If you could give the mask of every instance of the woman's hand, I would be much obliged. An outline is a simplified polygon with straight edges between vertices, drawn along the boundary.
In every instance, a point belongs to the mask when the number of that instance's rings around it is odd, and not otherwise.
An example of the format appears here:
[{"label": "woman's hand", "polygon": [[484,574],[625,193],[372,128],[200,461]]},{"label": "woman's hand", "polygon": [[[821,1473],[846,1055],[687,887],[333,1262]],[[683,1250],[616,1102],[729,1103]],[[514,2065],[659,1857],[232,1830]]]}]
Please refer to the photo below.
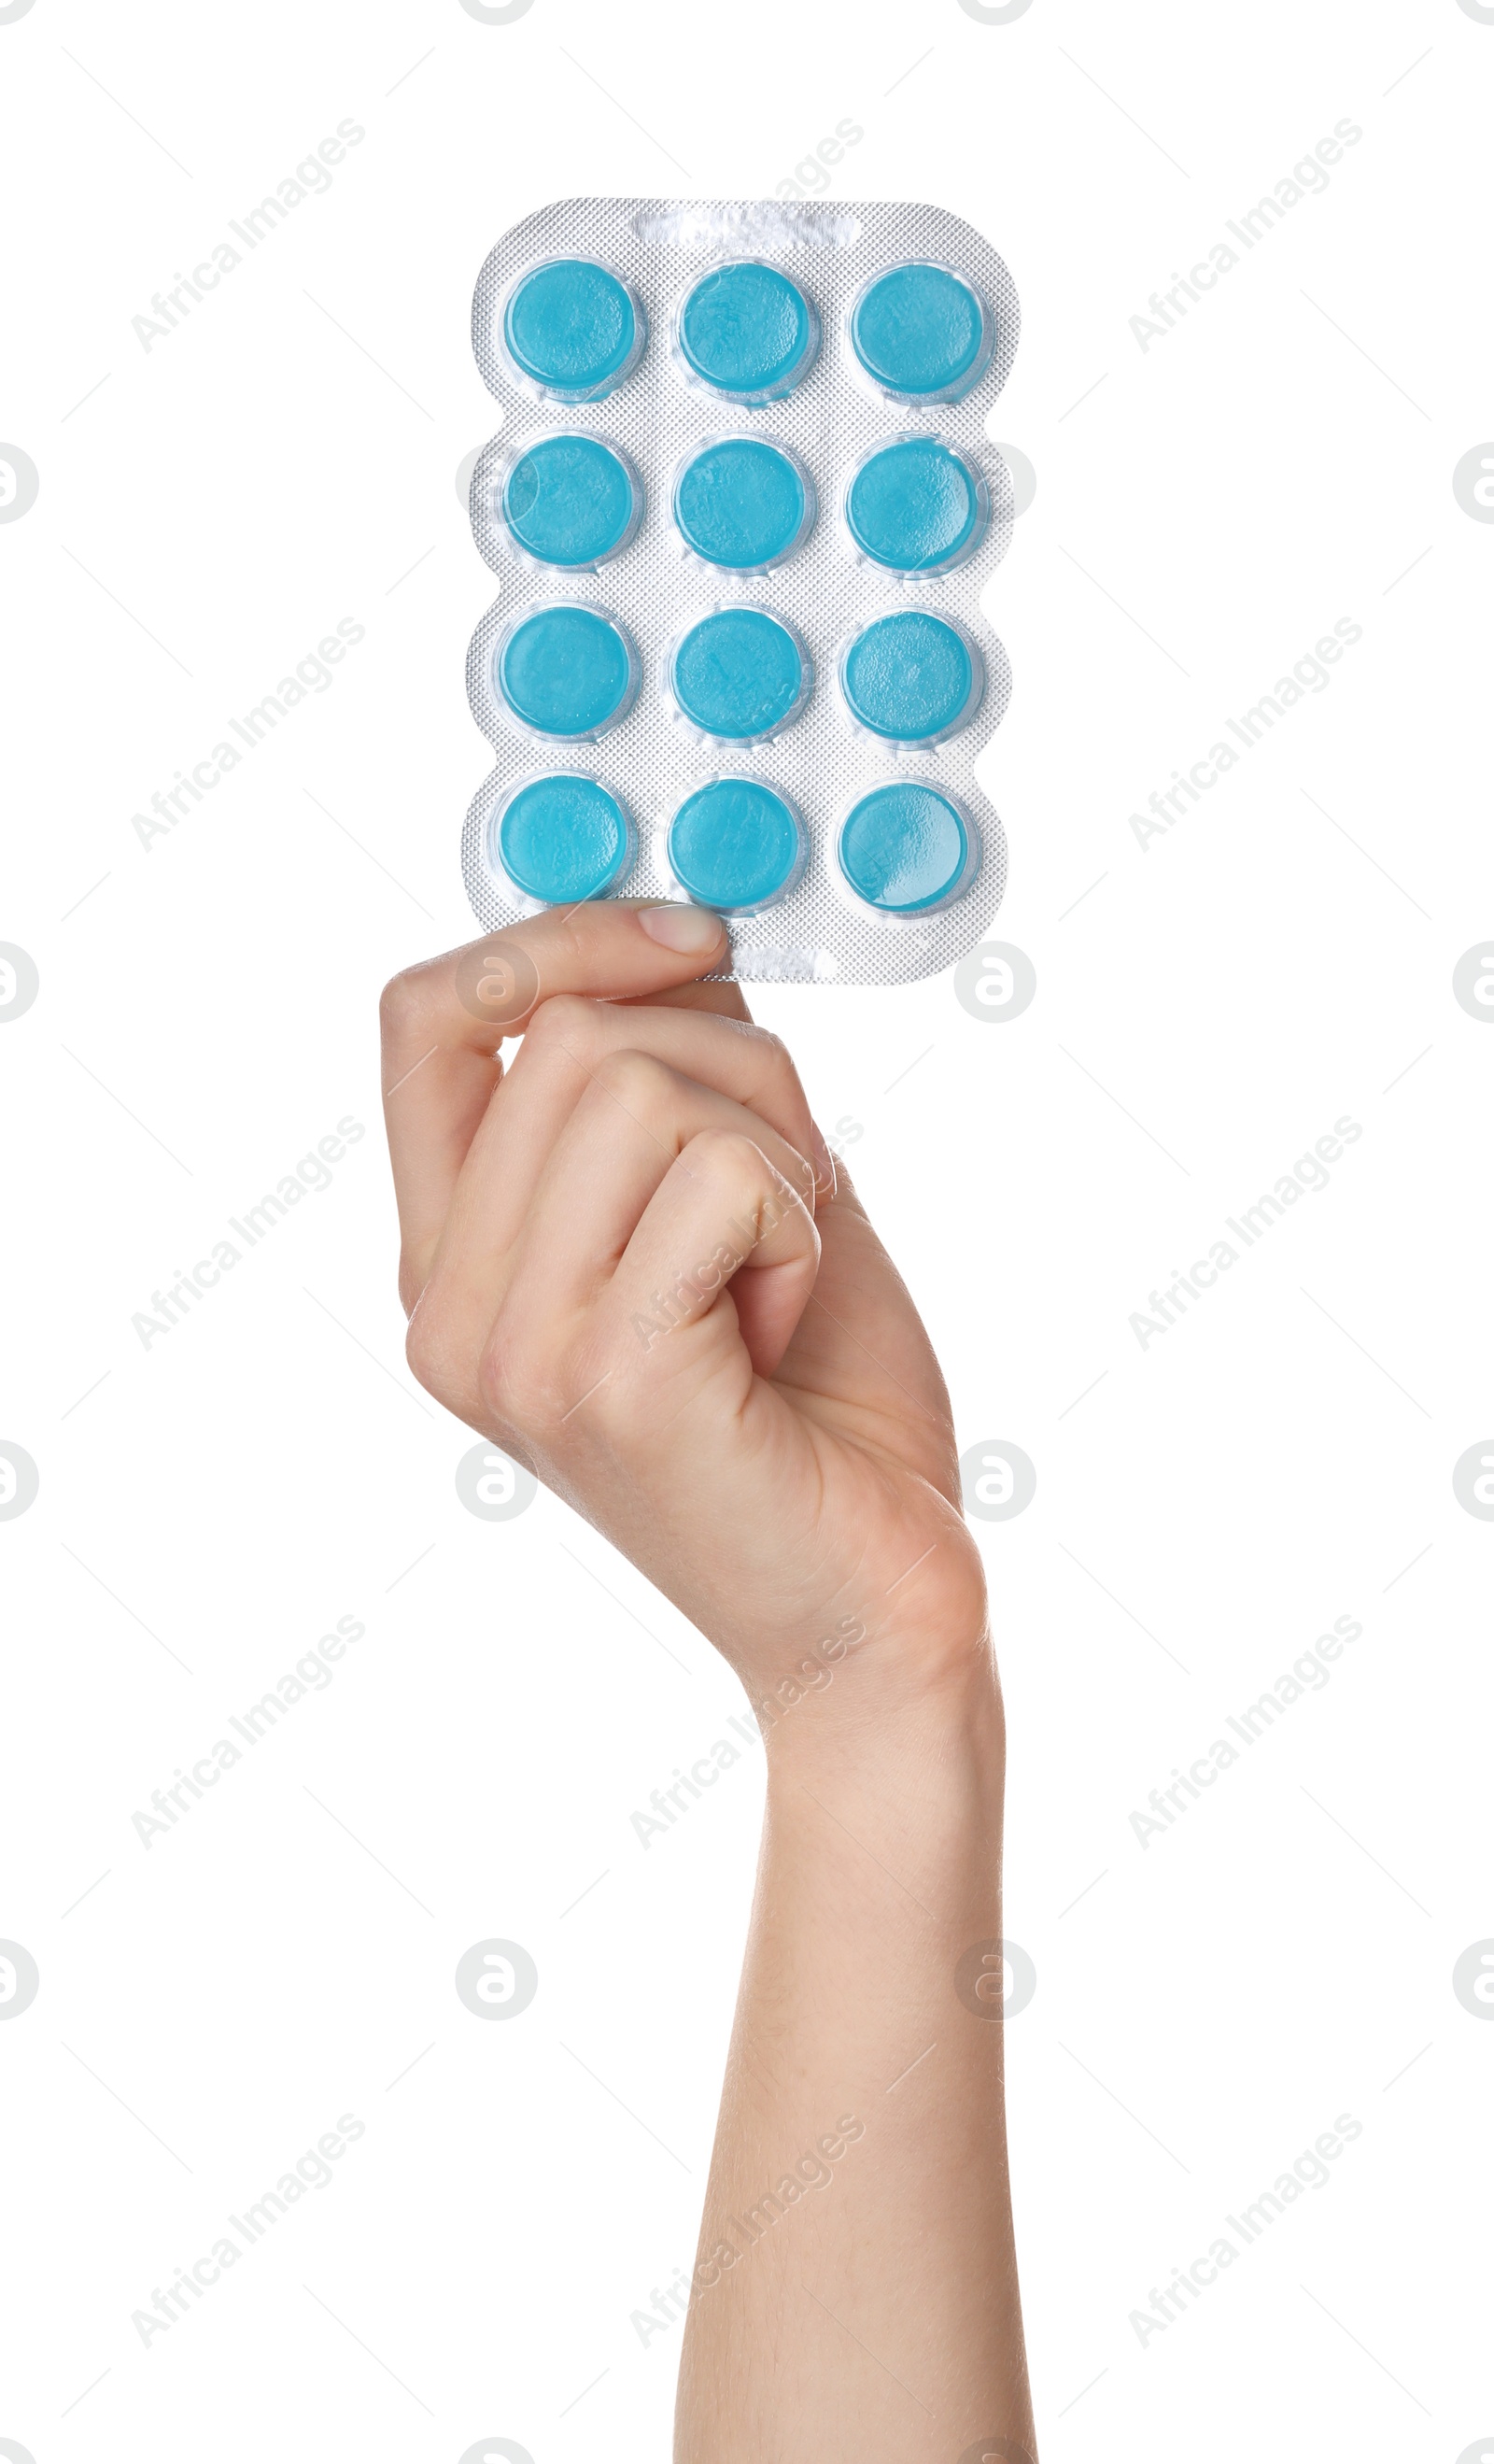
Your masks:
[{"label": "woman's hand", "polygon": [[[961,1519],[948,1397],[912,1303],[825,1149],[783,1045],[750,1023],[735,988],[693,981],[727,957],[723,928],[700,911],[600,903],[541,917],[399,977],[384,995],[386,1105],[400,1209],[410,1364],[438,1399],[537,1472],[619,1547],[728,1657],[746,1685],[767,1741],[767,1811],[752,1925],[684,2339],[675,2452],[679,2464],[811,2464],[853,2453],[865,2464],[1033,2454],[1002,2138],[1000,2015],[957,1993],[960,1961],[999,1954],[1002,1729],[978,1558]],[[506,1076],[494,1055],[504,1033],[523,1038]]]},{"label": "woman's hand", "polygon": [[[963,1525],[947,1393],[913,1304],[819,1134],[784,1045],[750,1022],[735,987],[694,983],[728,955],[717,918],[699,910],[606,903],[546,914],[397,977],[383,999],[385,1106],[402,1229],[401,1281],[413,1373],[449,1409],[532,1468],[630,1558],[730,1659],[766,1723],[828,1731],[985,1669],[984,1587],[978,1554]],[[523,1037],[507,1070],[494,1055],[501,1037]],[[854,1661],[855,1685],[833,1683],[838,1666]]]}]

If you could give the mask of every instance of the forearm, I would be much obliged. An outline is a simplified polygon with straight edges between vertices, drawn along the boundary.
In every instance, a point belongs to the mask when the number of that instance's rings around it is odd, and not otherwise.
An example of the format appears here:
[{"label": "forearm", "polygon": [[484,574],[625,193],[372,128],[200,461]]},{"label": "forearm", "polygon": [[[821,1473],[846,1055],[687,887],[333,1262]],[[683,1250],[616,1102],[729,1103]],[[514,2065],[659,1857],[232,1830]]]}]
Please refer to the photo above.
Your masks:
[{"label": "forearm", "polygon": [[[993,2455],[1035,2455],[1015,2267],[1003,2118],[1000,1998],[956,1993],[956,1972],[967,1952],[999,1940],[1002,1727],[995,1674],[984,1664],[852,1729],[792,1717],[768,1737],[768,1801],[758,1882],[705,2212],[681,2377],[676,2440],[677,2464],[821,2464],[842,2454],[863,2464],[954,2464],[985,2439]],[[988,1971],[999,1996],[1000,1958]]]}]

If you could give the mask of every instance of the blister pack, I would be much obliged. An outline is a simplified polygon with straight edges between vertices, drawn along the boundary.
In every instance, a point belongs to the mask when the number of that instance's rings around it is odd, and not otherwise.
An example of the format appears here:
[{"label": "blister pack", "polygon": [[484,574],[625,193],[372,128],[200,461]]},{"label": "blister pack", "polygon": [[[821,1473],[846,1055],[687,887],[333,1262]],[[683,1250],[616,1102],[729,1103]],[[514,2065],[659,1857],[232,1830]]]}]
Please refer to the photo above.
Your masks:
[{"label": "blister pack", "polygon": [[1018,297],[1003,260],[964,221],[911,204],[721,203],[595,199],[555,203],[517,225],[487,256],[473,296],[473,350],[506,421],[475,463],[469,497],[474,539],[501,584],[469,647],[468,696],[497,760],[467,815],[462,865],[472,904],[485,931],[549,907],[604,895],[686,898],[724,915],[738,979],[900,983],[940,971],[980,940],[1005,887],[1006,841],[974,767],[1010,695],[1009,663],[978,601],[1012,537],[1012,480],[984,426],[1017,347]]}]

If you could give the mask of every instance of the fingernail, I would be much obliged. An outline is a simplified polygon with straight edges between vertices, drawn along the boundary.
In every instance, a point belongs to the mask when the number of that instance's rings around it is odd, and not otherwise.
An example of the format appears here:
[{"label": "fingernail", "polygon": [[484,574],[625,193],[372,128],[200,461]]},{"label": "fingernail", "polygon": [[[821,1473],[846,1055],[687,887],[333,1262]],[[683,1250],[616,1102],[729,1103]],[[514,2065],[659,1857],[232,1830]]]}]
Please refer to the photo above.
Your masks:
[{"label": "fingernail", "polygon": [[702,955],[716,946],[722,937],[722,928],[718,915],[697,907],[670,904],[640,911],[639,920],[644,931],[659,944],[678,954]]},{"label": "fingernail", "polygon": [[836,1188],[836,1169],[833,1155],[818,1125],[812,1119],[810,1123],[812,1159],[815,1167],[817,1190],[833,1198]]}]

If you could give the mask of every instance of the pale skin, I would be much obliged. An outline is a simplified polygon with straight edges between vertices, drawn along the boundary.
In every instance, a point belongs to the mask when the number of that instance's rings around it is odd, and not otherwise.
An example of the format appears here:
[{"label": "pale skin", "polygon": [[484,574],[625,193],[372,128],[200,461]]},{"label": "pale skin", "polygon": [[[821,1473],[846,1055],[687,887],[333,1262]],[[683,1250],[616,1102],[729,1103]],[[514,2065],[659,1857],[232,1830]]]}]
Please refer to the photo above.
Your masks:
[{"label": "pale skin", "polygon": [[742,1682],[765,1733],[767,1805],[758,1878],[684,2340],[675,2431],[675,2464],[1036,2464],[1012,2232],[1003,2112],[999,1938],[1003,1728],[980,1559],[963,1521],[948,1395],[911,1297],[825,1148],[783,1044],[751,1023],[736,987],[695,980],[728,962],[723,927],[704,911],[607,902],[537,918],[397,977],[384,996],[385,1109],[402,1234],[400,1279],[413,1372],[450,1411],[524,1463],[627,1556],[721,1652]]}]

